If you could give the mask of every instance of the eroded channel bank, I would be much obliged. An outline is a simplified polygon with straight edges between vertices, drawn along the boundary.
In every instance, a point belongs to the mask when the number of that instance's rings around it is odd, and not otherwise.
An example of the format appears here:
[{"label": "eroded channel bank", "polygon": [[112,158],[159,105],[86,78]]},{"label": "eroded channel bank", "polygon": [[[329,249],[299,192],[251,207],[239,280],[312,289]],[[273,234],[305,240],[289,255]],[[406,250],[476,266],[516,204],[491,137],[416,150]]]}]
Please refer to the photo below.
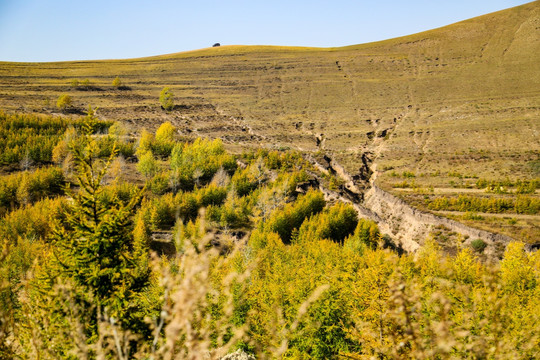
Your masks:
[{"label": "eroded channel bank", "polygon": [[409,205],[404,201],[378,187],[373,178],[370,165],[369,154],[363,154],[358,174],[351,175],[334,159],[326,155],[321,162],[306,154],[306,159],[321,171],[332,173],[342,179],[344,183],[337,192],[323,187],[323,182],[318,179],[317,184],[328,200],[333,201],[341,201],[351,203],[361,217],[368,218],[376,222],[383,233],[390,235],[396,246],[408,252],[414,252],[419,249],[434,230],[441,227],[450,232],[455,232],[462,246],[470,246],[472,241],[480,238],[487,245],[483,253],[488,259],[498,259],[502,254],[506,246],[512,239],[508,236],[474,228],[454,220],[439,216],[416,209]]}]

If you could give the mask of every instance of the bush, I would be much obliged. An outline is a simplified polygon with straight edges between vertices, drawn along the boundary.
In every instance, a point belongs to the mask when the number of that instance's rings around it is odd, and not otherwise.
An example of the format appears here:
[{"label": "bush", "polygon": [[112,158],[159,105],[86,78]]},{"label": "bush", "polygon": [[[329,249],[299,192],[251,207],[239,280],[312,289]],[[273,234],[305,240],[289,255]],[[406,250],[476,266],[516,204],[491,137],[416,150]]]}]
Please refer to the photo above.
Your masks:
[{"label": "bush", "polygon": [[197,199],[200,206],[205,207],[212,205],[218,206],[222,204],[227,197],[227,189],[224,187],[219,187],[215,184],[211,184],[204,188],[200,189],[197,193]]},{"label": "bush", "polygon": [[428,208],[432,210],[460,211],[467,212],[505,213],[509,213],[514,212],[520,214],[529,214],[533,215],[540,212],[540,199],[528,196],[518,196],[514,199],[510,198],[486,198],[462,195],[456,197],[437,197],[429,201]]},{"label": "bush", "polygon": [[360,219],[353,234],[346,239],[344,243],[344,247],[348,248],[354,251],[361,251],[367,246],[373,249],[376,248],[378,242],[380,238],[380,232],[378,227],[376,223],[370,220],[364,219]]},{"label": "bush", "polygon": [[17,173],[0,178],[0,216],[10,210],[22,205],[27,205],[45,198],[63,194],[63,187],[65,183],[65,179],[61,170],[55,167],[39,169],[33,172]]},{"label": "bush", "polygon": [[[63,138],[66,146],[57,149],[56,160],[61,160],[66,154],[68,144],[76,137],[76,133],[74,129],[81,127],[81,120],[74,121],[67,118],[37,115],[19,114],[6,114],[0,111],[0,164],[13,164],[18,163],[25,158],[29,158],[33,163],[37,165],[51,162],[53,155],[53,150],[58,143]],[[111,123],[104,121],[94,120],[93,125],[95,131],[102,131],[108,127]]]},{"label": "bush", "polygon": [[476,252],[481,253],[484,251],[487,246],[487,244],[481,239],[476,239],[471,242],[471,246]]},{"label": "bush", "polygon": [[140,156],[139,161],[137,165],[137,170],[144,176],[148,179],[154,176],[157,172],[159,168],[157,163],[151,151],[147,151]]},{"label": "bush", "polygon": [[150,181],[149,185],[150,189],[153,193],[157,195],[161,195],[165,193],[169,190],[169,177],[168,175],[164,173],[159,173],[161,174],[156,174]]},{"label": "bush", "polygon": [[136,153],[138,157],[139,156],[147,152],[148,151],[152,151],[154,142],[155,142],[154,135],[146,130],[147,129],[143,129],[140,137]]},{"label": "bush", "polygon": [[175,144],[175,136],[176,128],[168,121],[160,125],[160,126],[156,131],[155,140],[152,146],[155,154],[164,157],[170,156],[172,149]]},{"label": "bush", "polygon": [[325,202],[322,192],[310,190],[303,196],[298,197],[296,202],[286,205],[283,209],[279,209],[274,212],[266,223],[266,229],[271,232],[276,232],[281,238],[284,243],[289,243],[294,229],[299,229],[306,218],[323,210]]},{"label": "bush", "polygon": [[324,211],[311,217],[300,226],[298,233],[298,242],[309,242],[324,239],[331,240],[335,242],[342,243],[348,236],[354,232],[357,226],[358,220],[356,212],[351,206],[342,203],[338,203],[330,208],[325,209]]},{"label": "bush", "polygon": [[468,220],[484,220],[484,217],[473,212],[468,211],[463,215],[463,219]]},{"label": "bush", "polygon": [[70,95],[64,94],[62,95],[60,95],[57,101],[56,105],[58,109],[64,112],[71,108],[72,104],[72,99]]},{"label": "bush", "polygon": [[234,191],[230,191],[223,205],[219,207],[211,205],[208,209],[208,218],[216,223],[223,228],[242,228],[247,226],[251,223],[249,217],[252,207],[248,197],[238,197]]},{"label": "bush", "polygon": [[170,89],[169,87],[164,87],[160,93],[160,95],[159,100],[163,109],[167,110],[171,110],[175,107],[174,100],[174,95]]},{"label": "bush", "polygon": [[153,204],[150,214],[150,219],[153,229],[158,230],[167,230],[173,227],[176,220],[176,214],[174,200],[169,194],[155,200]]},{"label": "bush", "polygon": [[171,152],[170,165],[173,172],[172,179],[175,188],[179,188],[185,190],[192,190],[196,180],[201,185],[205,185],[211,181],[214,175],[222,167],[226,172],[231,173],[235,170],[237,165],[235,159],[232,155],[226,153],[222,142],[218,139],[212,140],[202,139],[198,139],[191,144],[185,144],[179,143],[175,145]]},{"label": "bush", "polygon": [[257,182],[249,173],[248,169],[243,170],[235,172],[231,180],[232,184],[233,184],[236,191],[237,195],[241,197],[246,195],[253,191],[253,190],[257,188]]},{"label": "bush", "polygon": [[117,76],[116,76],[112,83],[112,86],[118,89],[121,87],[122,87],[122,83],[119,77]]},{"label": "bush", "polygon": [[88,90],[90,89],[92,85],[91,84],[90,80],[87,77],[87,79],[82,80],[80,84],[83,89]]}]

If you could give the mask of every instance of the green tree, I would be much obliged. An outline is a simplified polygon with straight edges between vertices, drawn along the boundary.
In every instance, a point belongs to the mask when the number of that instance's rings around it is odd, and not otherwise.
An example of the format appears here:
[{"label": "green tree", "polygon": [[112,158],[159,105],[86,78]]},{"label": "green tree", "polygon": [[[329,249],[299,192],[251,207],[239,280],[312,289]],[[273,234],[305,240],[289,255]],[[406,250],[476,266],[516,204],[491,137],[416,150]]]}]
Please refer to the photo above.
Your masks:
[{"label": "green tree", "polygon": [[177,129],[168,121],[160,125],[160,126],[156,131],[155,138],[155,142],[153,147],[156,155],[164,156],[169,156],[175,144],[174,136]]},{"label": "green tree", "polygon": [[[143,318],[148,315],[141,299],[142,292],[146,290],[150,281],[150,274],[146,244],[134,240],[132,215],[141,198],[141,191],[127,202],[120,200],[117,195],[104,201],[102,181],[112,160],[117,153],[116,148],[104,164],[95,158],[97,144],[90,136],[92,125],[84,127],[86,135],[77,146],[71,148],[78,172],[77,181],[80,191],[76,193],[71,192],[72,204],[63,210],[60,220],[55,223],[50,236],[52,247],[48,257],[43,260],[38,267],[32,289],[35,294],[30,297],[46,310],[46,318],[41,320],[45,333],[49,332],[61,337],[61,329],[70,316],[77,315],[88,344],[94,344],[103,340],[103,323],[123,330],[148,336],[149,332]],[[76,309],[66,308],[66,304],[58,294],[59,289],[65,289],[65,283],[69,286],[72,302]],[[53,349],[65,357],[67,349]],[[69,342],[64,339],[64,343],[69,347]]]},{"label": "green tree", "polygon": [[72,99],[70,95],[66,94],[61,94],[63,95],[60,95],[57,101],[56,105],[58,109],[64,112],[69,109],[72,105]]},{"label": "green tree", "polygon": [[152,151],[155,143],[154,135],[145,129],[143,129],[140,137],[138,146],[136,152],[137,156],[141,156],[148,151]]},{"label": "green tree", "polygon": [[152,177],[157,173],[158,169],[158,165],[151,151],[145,151],[140,157],[139,161],[137,165],[137,170],[148,179]]},{"label": "green tree", "polygon": [[176,130],[174,126],[168,121],[164,123],[160,125],[160,126],[156,131],[156,133],[155,138],[157,142],[169,143],[174,141],[174,135]]},{"label": "green tree", "polygon": [[169,87],[164,87],[160,93],[160,95],[159,100],[163,109],[168,110],[172,110],[174,107],[174,95],[172,91],[171,91]]},{"label": "green tree", "polygon": [[285,244],[290,243],[292,234],[294,229],[299,229],[305,219],[322,211],[326,203],[325,202],[323,194],[319,191],[309,190],[305,195],[299,196],[296,202],[288,204],[282,209],[276,209],[265,224],[266,230],[277,233]]}]

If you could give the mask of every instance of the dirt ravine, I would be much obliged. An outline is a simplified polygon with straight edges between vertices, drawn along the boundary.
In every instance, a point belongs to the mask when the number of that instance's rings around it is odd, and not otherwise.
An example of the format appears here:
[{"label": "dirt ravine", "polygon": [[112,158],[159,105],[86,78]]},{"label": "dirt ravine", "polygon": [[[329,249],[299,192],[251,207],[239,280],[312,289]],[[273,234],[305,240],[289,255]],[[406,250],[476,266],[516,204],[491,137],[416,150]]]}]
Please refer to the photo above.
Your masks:
[{"label": "dirt ravine", "polygon": [[463,245],[467,246],[474,240],[479,239],[483,240],[487,245],[484,254],[488,257],[493,259],[499,257],[506,246],[512,239],[505,235],[497,234],[474,228],[453,220],[421,211],[412,207],[400,199],[374,185],[365,193],[363,206],[377,214],[380,220],[385,223],[385,227],[391,229],[390,236],[405,250],[410,251],[414,251],[420,247],[433,229],[438,226],[443,226],[448,229],[462,235]]},{"label": "dirt ravine", "polygon": [[[483,253],[488,259],[494,260],[499,259],[507,244],[513,239],[505,235],[497,234],[474,228],[453,220],[422,211],[412,207],[402,200],[378,187],[374,181],[376,172],[372,172],[367,161],[361,161],[358,175],[352,176],[334,159],[328,156],[323,157],[326,162],[322,164],[309,155],[305,158],[320,170],[330,172],[341,178],[345,182],[339,191],[332,191],[319,184],[320,189],[324,194],[327,201],[339,201],[351,204],[362,218],[367,218],[376,222],[383,233],[390,235],[396,246],[408,252],[413,253],[420,249],[432,231],[441,226],[447,230],[457,233],[462,242],[462,246],[470,246],[472,241],[479,239],[483,240],[487,245]],[[361,158],[367,159],[367,155]]]}]

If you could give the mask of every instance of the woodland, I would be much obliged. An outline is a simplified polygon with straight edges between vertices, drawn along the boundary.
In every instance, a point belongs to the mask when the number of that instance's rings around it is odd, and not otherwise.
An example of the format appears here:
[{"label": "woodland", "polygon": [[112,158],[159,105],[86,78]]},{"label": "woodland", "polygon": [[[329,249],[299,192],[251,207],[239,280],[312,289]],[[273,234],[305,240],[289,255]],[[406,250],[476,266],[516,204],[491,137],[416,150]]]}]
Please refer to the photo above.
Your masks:
[{"label": "woodland", "polygon": [[[229,153],[221,141],[202,138],[187,140],[179,136],[170,122],[163,123],[155,132],[143,131],[139,137],[128,136],[122,123],[101,120],[91,107],[85,116],[77,118],[0,113],[2,165],[15,170],[0,179],[2,259],[0,266],[1,359],[218,359],[237,350],[257,358],[310,359],[534,359],[540,355],[540,253],[527,251],[519,241],[508,244],[501,261],[481,261],[482,243],[475,242],[453,255],[446,254],[433,238],[415,253],[400,252],[374,222],[360,217],[350,203],[328,200],[311,180],[319,176],[327,187],[340,182],[318,172],[298,151],[261,150]],[[462,202],[449,200],[436,206],[458,206]]]}]

